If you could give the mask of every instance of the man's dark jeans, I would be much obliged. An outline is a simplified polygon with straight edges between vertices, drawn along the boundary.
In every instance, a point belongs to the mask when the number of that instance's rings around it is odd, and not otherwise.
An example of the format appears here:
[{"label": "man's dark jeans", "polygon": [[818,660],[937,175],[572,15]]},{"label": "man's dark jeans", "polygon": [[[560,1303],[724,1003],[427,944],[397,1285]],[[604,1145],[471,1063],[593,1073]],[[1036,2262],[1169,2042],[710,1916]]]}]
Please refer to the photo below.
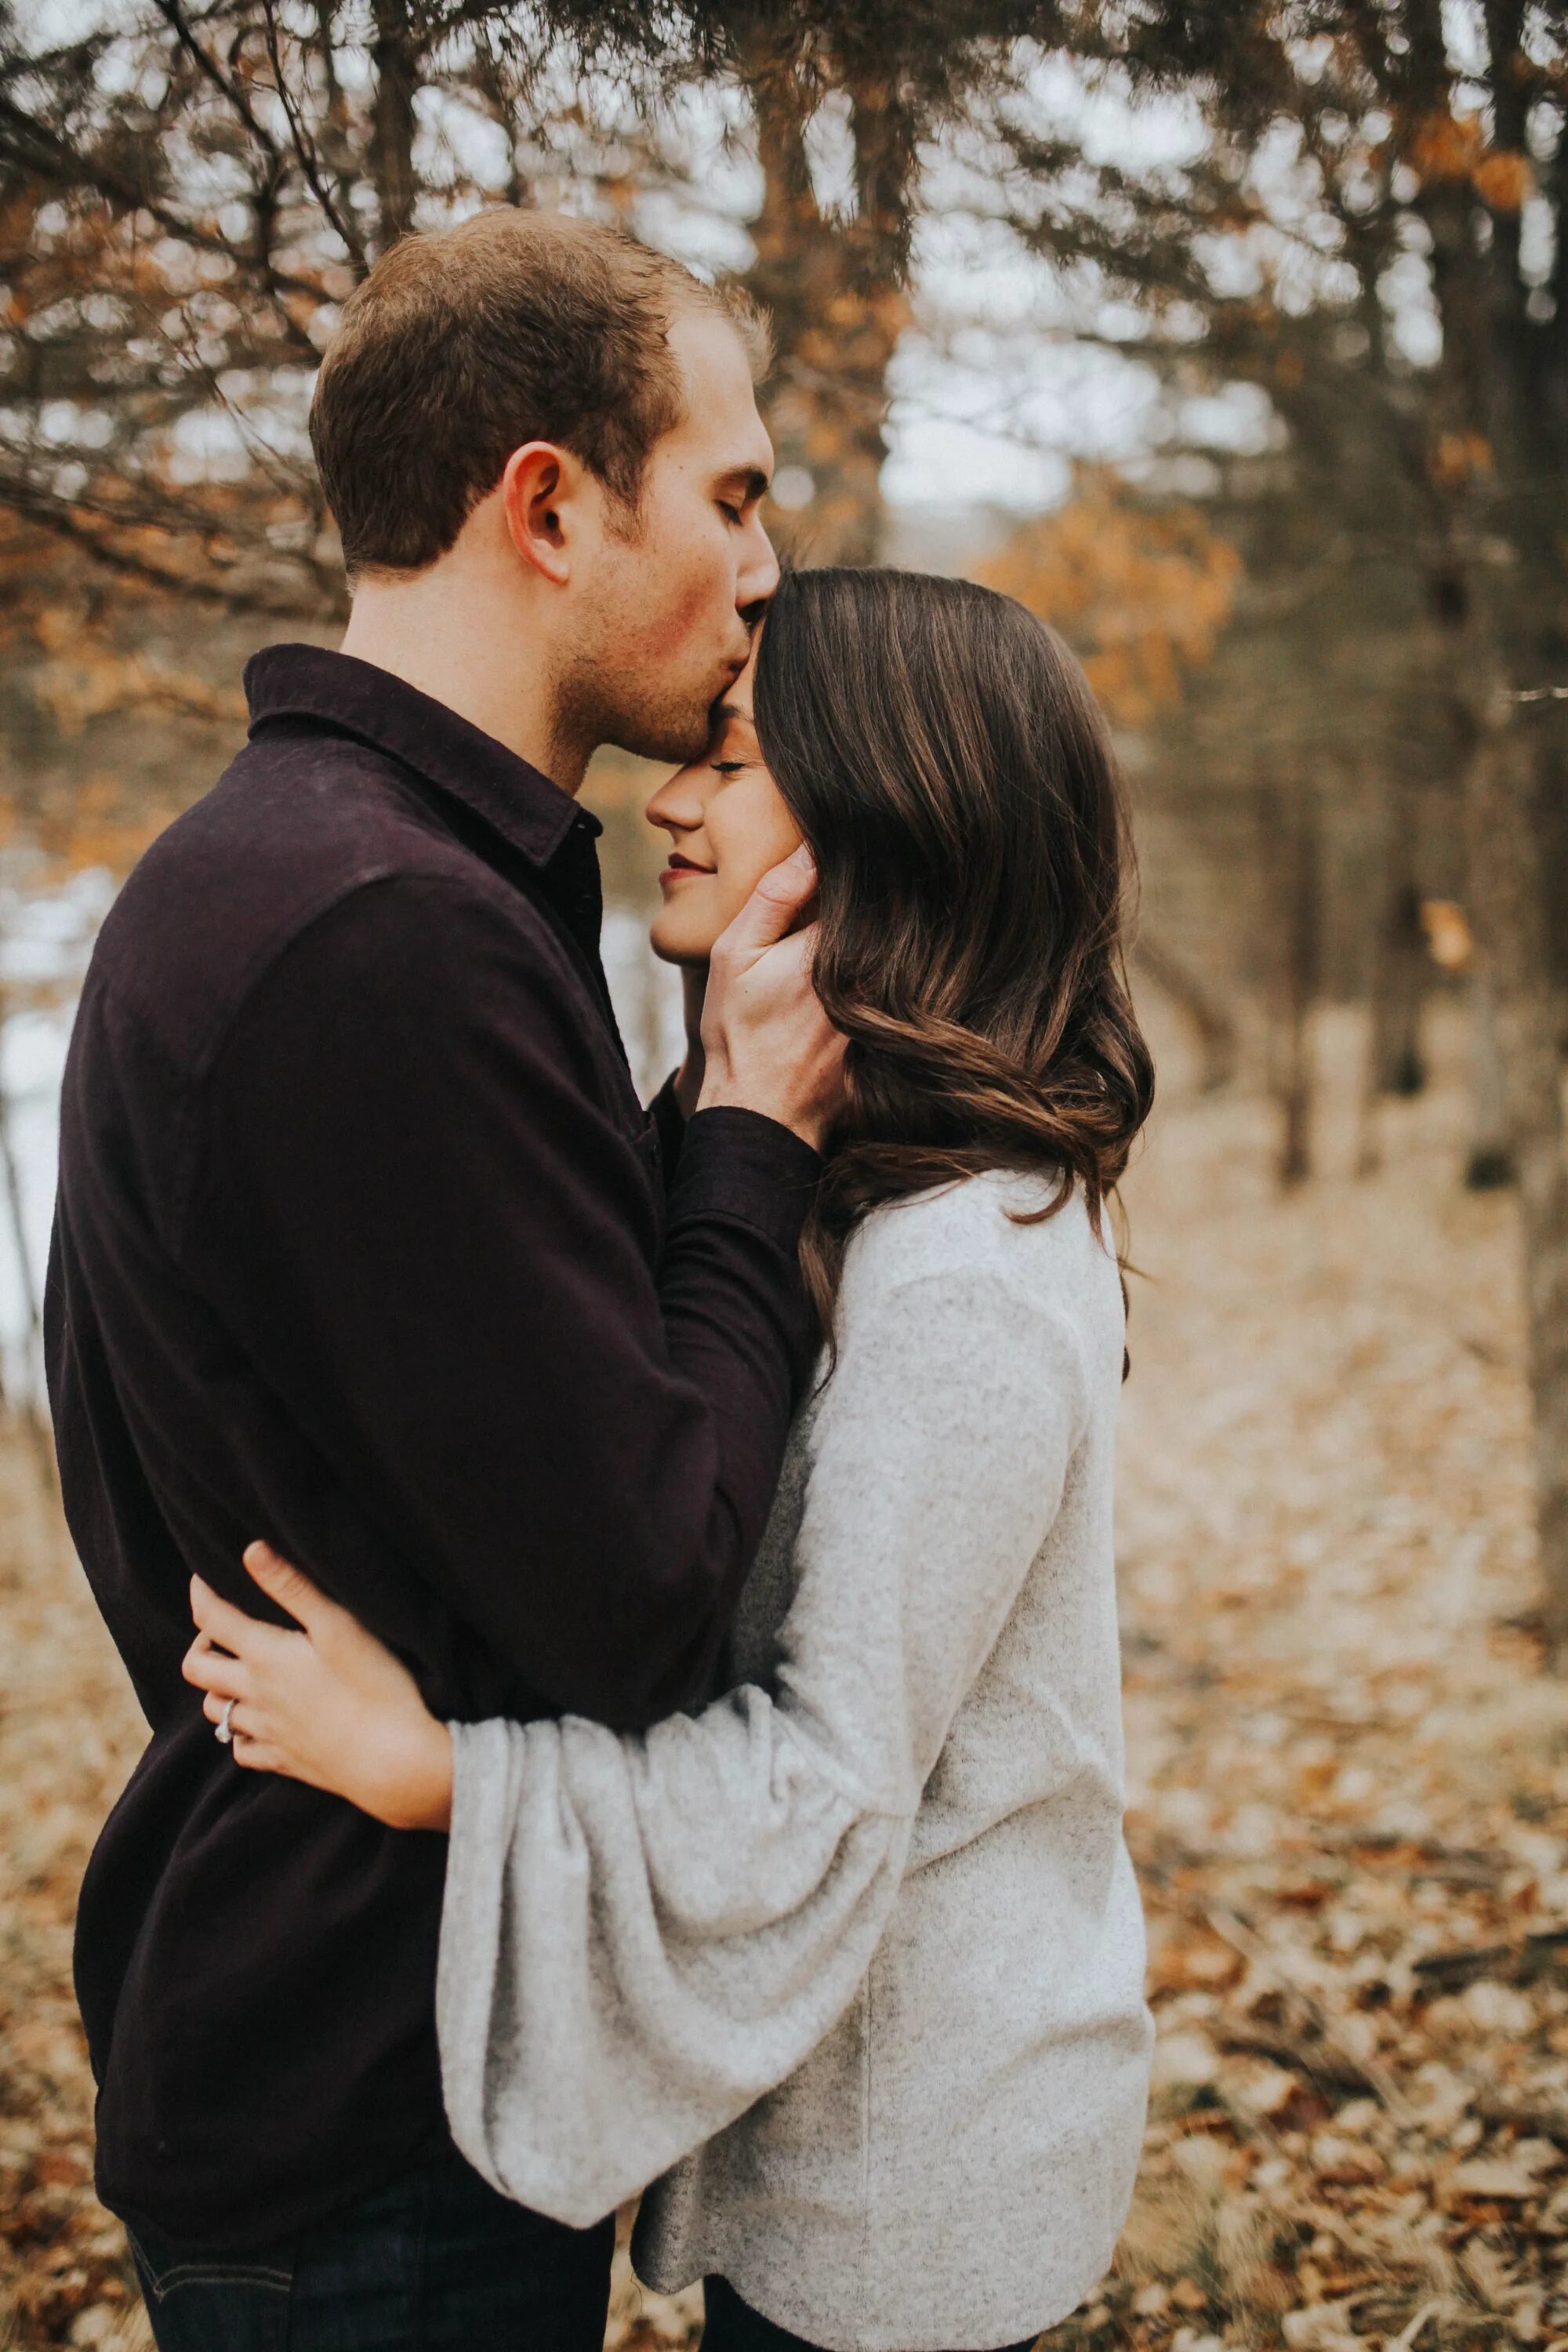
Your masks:
[{"label": "man's dark jeans", "polygon": [[[702,2352],[816,2352],[816,2347],[752,2310],[721,2276],[710,2276],[705,2283],[706,2324],[702,2340]],[[1012,2352],[1034,2352],[1037,2337],[1031,2337],[1012,2348]]]},{"label": "man's dark jeans", "polygon": [[142,2230],[132,2234],[133,2250],[159,2352],[602,2352],[608,2303],[614,2220],[579,2233],[500,2198],[460,2159],[448,2158],[417,2171],[279,2247],[233,2257],[194,2252]]}]

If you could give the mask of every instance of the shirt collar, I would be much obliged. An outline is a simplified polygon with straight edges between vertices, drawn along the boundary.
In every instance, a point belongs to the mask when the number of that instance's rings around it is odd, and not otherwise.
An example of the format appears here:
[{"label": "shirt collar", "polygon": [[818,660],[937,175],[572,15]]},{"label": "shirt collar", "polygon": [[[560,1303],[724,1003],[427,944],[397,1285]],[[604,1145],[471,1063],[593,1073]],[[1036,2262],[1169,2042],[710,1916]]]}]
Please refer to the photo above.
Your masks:
[{"label": "shirt collar", "polygon": [[549,863],[574,827],[593,837],[602,832],[601,823],[547,777],[453,710],[386,670],[343,653],[299,643],[268,646],[250,658],[244,674],[251,735],[273,719],[305,718],[321,721],[386,751],[433,785],[459,801],[538,866]]}]

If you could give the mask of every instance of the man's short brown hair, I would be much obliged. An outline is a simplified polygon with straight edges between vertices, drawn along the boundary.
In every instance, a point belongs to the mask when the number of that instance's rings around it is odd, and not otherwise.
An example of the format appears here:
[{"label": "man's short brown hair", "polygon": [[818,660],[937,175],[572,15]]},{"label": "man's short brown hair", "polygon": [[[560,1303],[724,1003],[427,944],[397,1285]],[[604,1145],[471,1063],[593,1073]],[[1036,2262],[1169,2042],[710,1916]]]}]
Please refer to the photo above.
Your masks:
[{"label": "man's short brown hair", "polygon": [[450,549],[473,507],[498,484],[512,450],[535,438],[570,448],[633,517],[650,449],[682,416],[680,377],[668,341],[668,326],[681,305],[710,307],[731,318],[760,368],[765,331],[743,299],[704,284],[678,262],[607,226],[559,215],[496,209],[440,233],[408,236],[382,257],[348,300],[321,366],[310,410],[310,437],[326,497],[339,529],[347,572],[421,571]]}]

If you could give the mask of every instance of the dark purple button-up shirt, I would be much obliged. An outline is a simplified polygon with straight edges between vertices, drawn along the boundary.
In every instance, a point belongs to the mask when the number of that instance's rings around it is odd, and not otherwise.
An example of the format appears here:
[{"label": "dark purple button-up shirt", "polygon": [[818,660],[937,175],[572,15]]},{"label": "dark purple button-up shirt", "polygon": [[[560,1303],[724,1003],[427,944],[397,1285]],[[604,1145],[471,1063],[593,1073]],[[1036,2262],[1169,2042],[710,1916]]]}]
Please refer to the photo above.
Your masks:
[{"label": "dark purple button-up shirt", "polygon": [[[153,1734],[89,1864],[79,1918],[76,1978],[98,2081],[100,2192],[114,2210],[193,2244],[245,2246],[288,2233],[446,2145],[432,2005],[446,1842],[385,1830],[334,1798],[235,1767],[181,1676],[190,1571],[256,1611],[240,1550],[264,1534],[401,1652],[443,1715],[576,1713],[632,1726],[675,1709],[702,1687],[763,1524],[811,1341],[795,1251],[817,1160],[785,1129],[741,1110],[655,1121],[637,1104],[601,973],[595,821],[495,740],[389,675],[340,654],[285,646],[250,665],[251,740],[213,792],[149,850],[106,921],[85,987],[67,1072],[46,1336],[63,1487],[72,1534]],[[659,1128],[679,1141],[675,1172],[661,1170]]]}]

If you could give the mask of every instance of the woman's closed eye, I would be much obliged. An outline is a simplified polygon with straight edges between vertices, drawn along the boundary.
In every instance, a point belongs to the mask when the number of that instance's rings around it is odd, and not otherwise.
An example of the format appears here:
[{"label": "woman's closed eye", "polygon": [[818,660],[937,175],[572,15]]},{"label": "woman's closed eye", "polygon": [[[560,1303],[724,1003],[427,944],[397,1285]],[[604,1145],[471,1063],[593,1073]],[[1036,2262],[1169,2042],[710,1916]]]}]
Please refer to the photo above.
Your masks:
[{"label": "woman's closed eye", "polygon": [[743,772],[750,763],[742,759],[731,757],[714,761],[710,763],[713,772],[726,777]]}]

